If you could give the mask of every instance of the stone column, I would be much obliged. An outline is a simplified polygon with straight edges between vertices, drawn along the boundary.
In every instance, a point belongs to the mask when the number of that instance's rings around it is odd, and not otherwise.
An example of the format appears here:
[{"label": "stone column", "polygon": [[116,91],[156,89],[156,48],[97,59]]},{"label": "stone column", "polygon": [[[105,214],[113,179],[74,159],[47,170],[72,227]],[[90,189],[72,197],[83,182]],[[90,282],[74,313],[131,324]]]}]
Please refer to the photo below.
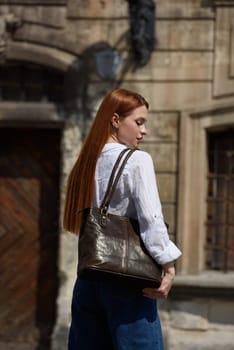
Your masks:
[{"label": "stone column", "polygon": [[57,318],[52,337],[52,343],[51,350],[63,350],[67,348],[67,339],[70,320],[70,314],[73,286],[76,278],[77,262],[77,249],[78,237],[70,233],[64,231],[62,227],[63,213],[64,203],[66,191],[67,178],[74,163],[77,158],[81,145],[80,130],[77,125],[67,125],[64,129],[62,141],[62,153],[61,186],[61,206],[60,215],[61,221],[60,240],[59,269],[59,275],[60,283],[57,301]]}]

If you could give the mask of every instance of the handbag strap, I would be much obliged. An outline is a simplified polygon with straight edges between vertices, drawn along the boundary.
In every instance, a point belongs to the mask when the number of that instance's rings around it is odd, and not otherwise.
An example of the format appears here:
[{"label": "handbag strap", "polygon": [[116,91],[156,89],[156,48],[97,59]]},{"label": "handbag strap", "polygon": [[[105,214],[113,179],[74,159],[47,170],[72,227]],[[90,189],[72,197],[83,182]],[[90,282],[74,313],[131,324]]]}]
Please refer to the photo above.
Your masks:
[{"label": "handbag strap", "polygon": [[120,163],[125,153],[131,149],[129,148],[125,148],[125,149],[121,151],[114,165],[113,169],[111,173],[107,187],[107,190],[101,205],[101,207],[103,207],[109,192],[113,183],[115,174]]},{"label": "handbag strap", "polygon": [[[101,214],[106,215],[112,196],[115,190],[120,177],[127,162],[130,157],[136,149],[132,149],[126,148],[121,152],[116,161],[114,166],[108,183],[107,190],[101,205]],[[117,172],[117,169],[120,163],[126,152],[128,152],[127,153],[120,166],[119,170]]]}]

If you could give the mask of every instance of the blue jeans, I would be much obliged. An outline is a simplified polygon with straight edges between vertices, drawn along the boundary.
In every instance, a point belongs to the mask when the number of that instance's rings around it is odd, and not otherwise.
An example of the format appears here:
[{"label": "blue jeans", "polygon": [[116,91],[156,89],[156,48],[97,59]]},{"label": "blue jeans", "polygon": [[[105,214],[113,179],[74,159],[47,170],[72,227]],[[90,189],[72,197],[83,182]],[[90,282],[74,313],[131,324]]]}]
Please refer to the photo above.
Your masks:
[{"label": "blue jeans", "polygon": [[104,283],[91,281],[77,280],[74,287],[72,303],[72,320],[70,328],[68,346],[68,350],[163,350],[163,345],[161,328],[158,314],[156,301],[147,298],[142,295],[142,291],[129,288],[130,287],[116,285],[111,283]]}]

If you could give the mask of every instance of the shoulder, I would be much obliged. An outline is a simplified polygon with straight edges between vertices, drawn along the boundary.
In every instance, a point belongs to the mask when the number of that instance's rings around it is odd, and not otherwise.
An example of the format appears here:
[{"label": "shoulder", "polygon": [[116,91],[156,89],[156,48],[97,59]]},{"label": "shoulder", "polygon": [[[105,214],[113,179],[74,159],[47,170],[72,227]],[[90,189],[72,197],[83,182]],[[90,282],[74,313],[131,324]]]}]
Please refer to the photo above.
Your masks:
[{"label": "shoulder", "polygon": [[141,150],[137,149],[132,155],[130,159],[133,159],[131,160],[137,162],[139,161],[152,162],[152,158],[150,154],[148,152]]},{"label": "shoulder", "polygon": [[150,154],[144,151],[136,149],[138,150],[134,151],[128,161],[130,167],[137,168],[144,168],[153,167],[153,162],[152,158]]}]

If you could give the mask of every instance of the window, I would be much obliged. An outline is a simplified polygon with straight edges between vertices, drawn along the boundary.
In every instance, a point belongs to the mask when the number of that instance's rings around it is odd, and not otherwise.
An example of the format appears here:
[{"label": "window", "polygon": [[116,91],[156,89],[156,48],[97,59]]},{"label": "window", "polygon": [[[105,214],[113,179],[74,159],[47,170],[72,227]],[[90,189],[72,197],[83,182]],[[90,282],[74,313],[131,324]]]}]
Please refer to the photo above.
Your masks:
[{"label": "window", "polygon": [[35,64],[28,64],[12,62],[0,67],[0,100],[7,101],[24,101],[39,102],[46,101],[50,102],[63,103],[64,99],[64,76],[60,72]]},{"label": "window", "polygon": [[206,266],[208,269],[228,271],[230,270],[234,270],[234,128],[228,131],[208,133],[208,167],[207,206],[206,235]]},{"label": "window", "polygon": [[[210,109],[186,111],[181,115],[180,126],[178,193],[178,209],[177,242],[183,253],[182,257],[178,262],[177,269],[181,276],[187,275],[200,276],[208,270],[215,274],[215,283],[219,286],[219,278],[225,278],[224,269],[233,274],[234,266],[234,177],[233,171],[234,135],[234,117],[233,106],[219,104]],[[205,283],[211,283],[205,275]]]}]

